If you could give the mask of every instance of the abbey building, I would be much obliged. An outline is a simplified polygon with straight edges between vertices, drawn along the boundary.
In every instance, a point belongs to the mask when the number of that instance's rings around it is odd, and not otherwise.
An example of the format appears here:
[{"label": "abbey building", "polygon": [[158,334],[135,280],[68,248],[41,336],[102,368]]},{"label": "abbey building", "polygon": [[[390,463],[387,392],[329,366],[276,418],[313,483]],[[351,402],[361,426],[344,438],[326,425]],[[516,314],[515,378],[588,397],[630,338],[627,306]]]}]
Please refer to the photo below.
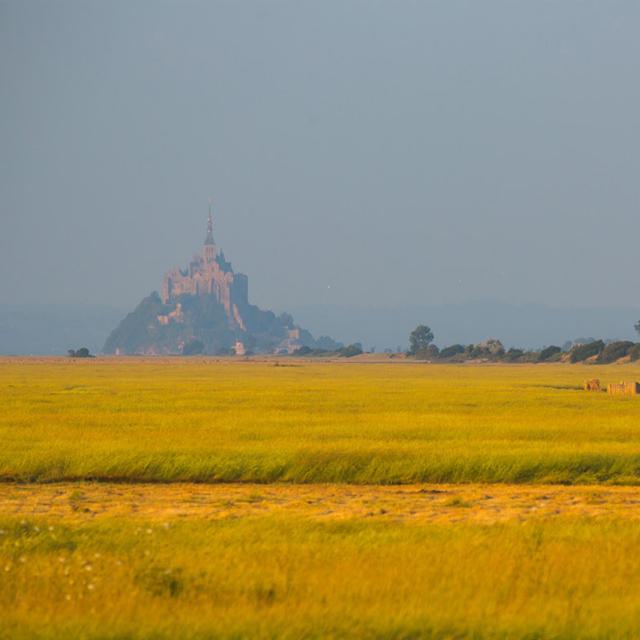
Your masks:
[{"label": "abbey building", "polygon": [[240,309],[248,304],[248,277],[243,274],[235,274],[230,263],[226,261],[223,253],[218,248],[214,240],[211,207],[209,213],[206,238],[201,252],[196,254],[186,269],[175,268],[167,273],[163,279],[161,296],[163,303],[168,305],[176,302],[179,297],[185,295],[199,296],[204,295],[212,295],[223,306],[230,325],[246,330],[246,326],[240,313]]},{"label": "abbey building", "polygon": [[248,301],[248,277],[235,272],[214,240],[212,211],[210,207],[204,244],[185,269],[174,268],[167,273],[162,281],[160,294],[154,292],[142,300],[136,309],[126,316],[105,342],[104,352],[118,354],[168,355],[177,354],[243,355],[253,353],[291,353],[304,346],[331,348],[338,343],[325,336],[316,341],[308,331],[294,324],[293,318],[287,312],[277,315],[270,311],[263,311]]}]

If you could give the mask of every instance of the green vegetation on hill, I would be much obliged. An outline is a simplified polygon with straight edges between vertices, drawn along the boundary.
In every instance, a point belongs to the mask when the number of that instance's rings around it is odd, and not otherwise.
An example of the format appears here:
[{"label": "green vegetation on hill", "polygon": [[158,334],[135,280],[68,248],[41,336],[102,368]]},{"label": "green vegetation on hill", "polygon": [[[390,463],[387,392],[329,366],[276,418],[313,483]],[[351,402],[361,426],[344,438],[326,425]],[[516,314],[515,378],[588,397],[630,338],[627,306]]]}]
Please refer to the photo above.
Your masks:
[{"label": "green vegetation on hill", "polygon": [[162,304],[160,297],[156,291],[142,300],[132,313],[128,314],[108,337],[103,350],[107,353],[114,353],[118,350],[125,354],[135,353],[137,349],[150,347],[154,339],[154,331],[157,324],[157,316],[169,312],[170,308]]},{"label": "green vegetation on hill", "polygon": [[[236,340],[241,341],[247,351],[269,352],[277,348],[280,342],[286,339],[290,330],[294,328],[293,319],[288,313],[277,316],[269,311],[263,311],[254,305],[244,304],[240,310],[245,322],[245,329],[231,329],[224,306],[212,295],[183,295],[176,298],[182,313],[178,319],[168,316],[176,310],[176,305],[164,305],[155,291],[142,301],[134,311],[126,316],[108,338],[103,349],[104,353],[138,354],[142,353],[194,355],[198,353],[214,354],[231,353]],[[316,341],[308,331],[299,328],[301,344],[316,347]],[[323,337],[320,342],[327,346],[340,346],[329,338]],[[161,323],[159,317],[168,318],[165,324]]]}]

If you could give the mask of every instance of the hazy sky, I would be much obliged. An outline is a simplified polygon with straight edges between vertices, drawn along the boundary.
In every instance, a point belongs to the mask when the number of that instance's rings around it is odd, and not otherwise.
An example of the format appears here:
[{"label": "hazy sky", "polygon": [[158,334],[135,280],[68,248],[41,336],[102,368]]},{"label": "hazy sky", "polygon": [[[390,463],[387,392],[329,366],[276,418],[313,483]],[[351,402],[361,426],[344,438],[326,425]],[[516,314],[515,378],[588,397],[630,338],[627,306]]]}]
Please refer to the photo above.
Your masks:
[{"label": "hazy sky", "polygon": [[249,275],[251,300],[276,310],[313,302],[387,307],[484,299],[568,306],[639,305],[640,171],[640,6],[637,0],[579,1],[304,2],[0,1],[0,302],[87,302],[129,307],[158,286],[167,267],[185,265],[204,238],[208,196],[215,197],[215,237],[236,269]]}]

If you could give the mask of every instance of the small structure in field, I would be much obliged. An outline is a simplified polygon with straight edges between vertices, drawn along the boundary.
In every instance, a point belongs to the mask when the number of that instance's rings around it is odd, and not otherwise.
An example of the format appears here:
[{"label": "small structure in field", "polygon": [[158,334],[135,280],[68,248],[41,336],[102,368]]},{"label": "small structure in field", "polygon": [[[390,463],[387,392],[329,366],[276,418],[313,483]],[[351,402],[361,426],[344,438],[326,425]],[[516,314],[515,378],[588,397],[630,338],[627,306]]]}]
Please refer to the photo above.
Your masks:
[{"label": "small structure in field", "polygon": [[601,385],[599,379],[591,379],[589,380],[585,380],[583,387],[585,391],[594,391],[598,392],[601,391]]},{"label": "small structure in field", "polygon": [[634,381],[632,382],[625,382],[609,384],[608,387],[608,391],[609,395],[634,395],[632,396],[640,395],[640,383]]}]

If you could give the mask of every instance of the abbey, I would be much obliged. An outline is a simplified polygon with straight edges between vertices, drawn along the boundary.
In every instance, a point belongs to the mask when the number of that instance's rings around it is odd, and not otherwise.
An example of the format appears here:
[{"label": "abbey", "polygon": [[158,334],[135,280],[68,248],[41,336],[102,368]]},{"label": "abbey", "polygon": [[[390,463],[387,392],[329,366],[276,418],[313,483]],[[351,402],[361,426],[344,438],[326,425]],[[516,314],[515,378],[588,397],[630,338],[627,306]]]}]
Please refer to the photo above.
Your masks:
[{"label": "abbey", "polygon": [[195,255],[186,270],[175,268],[168,272],[163,279],[161,297],[164,304],[173,304],[183,295],[199,296],[204,295],[212,295],[223,306],[230,325],[246,331],[246,326],[239,309],[248,305],[248,277],[243,274],[235,274],[230,263],[226,261],[223,252],[218,250],[213,237],[213,219],[210,205],[206,238],[201,252]]},{"label": "abbey", "polygon": [[214,239],[212,214],[210,205],[205,242],[200,252],[194,256],[186,269],[173,268],[163,278],[160,294],[154,292],[142,300],[135,310],[124,318],[109,336],[103,349],[105,353],[157,355],[166,354],[215,354],[219,355],[257,353],[290,353],[303,346],[331,348],[338,344],[326,336],[316,341],[309,332],[295,324],[292,317],[285,313],[279,315],[260,309],[248,301],[248,276],[233,271],[231,264],[217,246]]}]

